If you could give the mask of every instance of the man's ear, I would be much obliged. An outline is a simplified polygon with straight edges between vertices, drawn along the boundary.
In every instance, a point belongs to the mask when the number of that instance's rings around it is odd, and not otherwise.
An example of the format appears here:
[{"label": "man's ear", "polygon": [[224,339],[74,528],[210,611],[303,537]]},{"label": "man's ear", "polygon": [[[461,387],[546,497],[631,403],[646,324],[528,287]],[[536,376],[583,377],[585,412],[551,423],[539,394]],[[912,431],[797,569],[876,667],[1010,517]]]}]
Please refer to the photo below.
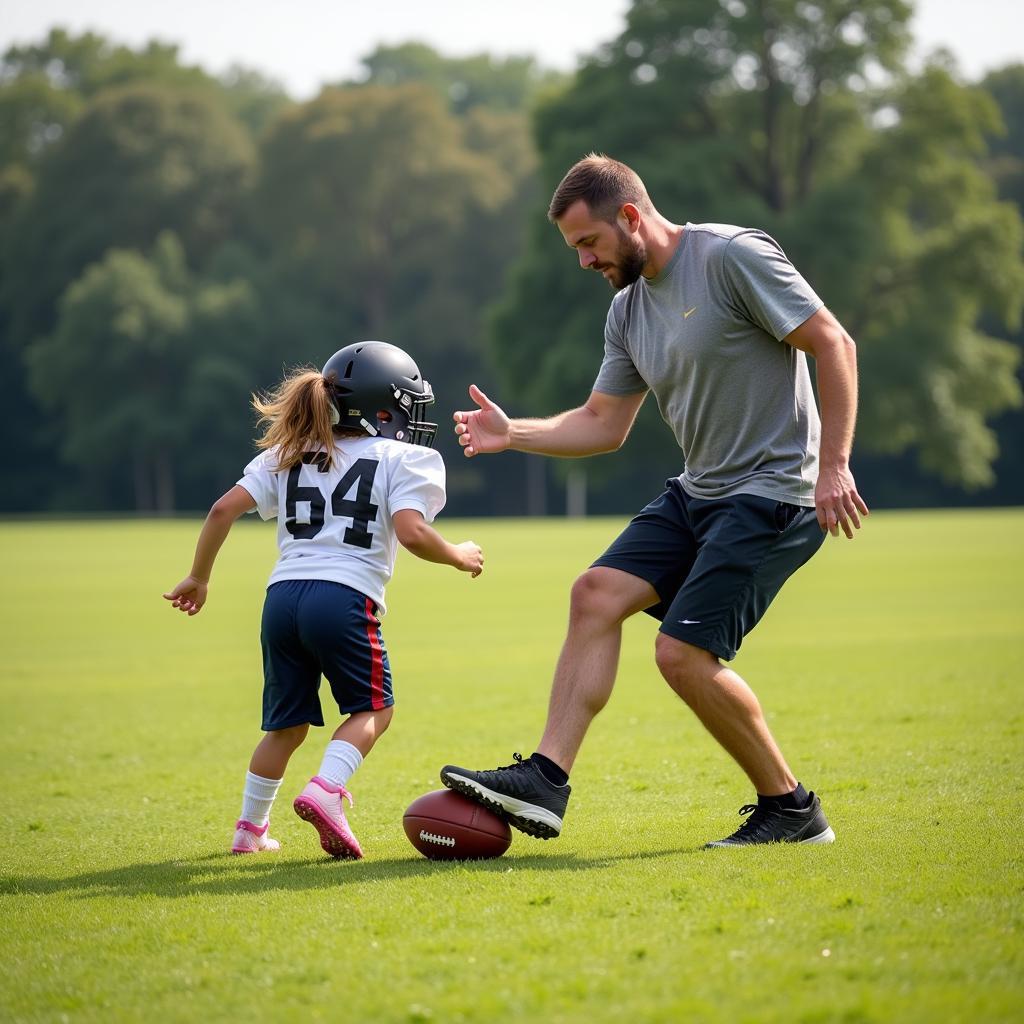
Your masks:
[{"label": "man's ear", "polygon": [[634,203],[626,203],[620,208],[618,216],[622,227],[629,233],[633,233],[638,229],[641,219],[641,214],[639,209]]}]

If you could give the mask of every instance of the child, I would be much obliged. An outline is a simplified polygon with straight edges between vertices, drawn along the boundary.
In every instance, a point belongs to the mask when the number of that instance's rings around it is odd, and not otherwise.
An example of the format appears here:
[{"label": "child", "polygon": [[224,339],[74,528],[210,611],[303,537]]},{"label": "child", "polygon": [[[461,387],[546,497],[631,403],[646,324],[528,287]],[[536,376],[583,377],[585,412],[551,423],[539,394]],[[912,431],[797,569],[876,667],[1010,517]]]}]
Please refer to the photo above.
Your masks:
[{"label": "child", "polygon": [[434,394],[410,356],[399,348],[376,340],[348,345],[330,358],[322,373],[311,368],[292,372],[269,396],[252,398],[264,429],[256,444],[264,451],[246,467],[242,479],[213,505],[200,533],[191,573],[164,598],[191,617],[204,607],[213,562],[235,519],[255,508],[264,520],[276,515],[280,557],[270,577],[263,610],[261,636],[264,666],[263,737],[252,755],[232,846],[233,854],[278,850],[280,844],[269,836],[269,814],[292,752],[304,741],[310,725],[324,725],[318,691],[322,673],[345,719],[334,732],[318,771],[294,802],[295,812],[317,829],[323,849],[336,858],[362,858],[362,850],[342,810],[349,779],[391,721],[393,700],[390,670],[377,615],[385,613],[384,589],[393,572],[398,542],[418,557],[479,576],[483,568],[482,550],[470,540],[453,546],[428,525],[445,503],[445,473],[441,455],[429,449],[437,427],[421,419]]}]

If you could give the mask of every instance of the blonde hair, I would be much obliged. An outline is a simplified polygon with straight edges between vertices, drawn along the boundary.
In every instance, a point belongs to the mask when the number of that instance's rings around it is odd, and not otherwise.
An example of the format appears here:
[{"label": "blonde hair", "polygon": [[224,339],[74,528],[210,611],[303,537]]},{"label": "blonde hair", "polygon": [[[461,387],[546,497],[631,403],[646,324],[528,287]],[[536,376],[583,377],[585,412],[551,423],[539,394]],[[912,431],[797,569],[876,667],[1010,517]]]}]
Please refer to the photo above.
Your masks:
[{"label": "blonde hair", "polygon": [[269,394],[252,394],[252,407],[261,415],[257,424],[263,428],[255,446],[263,450],[277,448],[277,470],[289,469],[301,462],[303,453],[312,446],[318,446],[326,452],[328,468],[333,467],[335,433],[332,414],[334,407],[329,390],[330,385],[318,369],[306,366],[293,369]]}]

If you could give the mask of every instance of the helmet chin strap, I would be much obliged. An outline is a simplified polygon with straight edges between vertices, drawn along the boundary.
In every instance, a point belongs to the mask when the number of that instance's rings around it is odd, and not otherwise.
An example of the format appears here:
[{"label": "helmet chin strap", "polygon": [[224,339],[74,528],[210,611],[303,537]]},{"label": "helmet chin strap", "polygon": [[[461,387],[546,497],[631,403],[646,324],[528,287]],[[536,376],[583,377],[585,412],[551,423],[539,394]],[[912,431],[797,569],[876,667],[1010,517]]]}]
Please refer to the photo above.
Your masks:
[{"label": "helmet chin strap", "polygon": [[379,432],[375,426],[368,422],[365,418],[361,418],[359,422],[362,427],[372,436],[378,436]]}]

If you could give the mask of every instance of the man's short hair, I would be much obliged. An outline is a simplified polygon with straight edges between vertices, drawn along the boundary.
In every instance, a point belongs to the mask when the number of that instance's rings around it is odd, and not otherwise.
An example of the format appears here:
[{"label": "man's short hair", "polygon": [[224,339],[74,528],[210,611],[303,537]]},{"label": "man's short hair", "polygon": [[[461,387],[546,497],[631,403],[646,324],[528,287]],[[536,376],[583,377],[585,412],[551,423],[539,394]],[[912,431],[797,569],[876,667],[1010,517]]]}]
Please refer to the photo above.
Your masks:
[{"label": "man's short hair", "polygon": [[619,210],[625,203],[632,203],[645,213],[651,213],[654,209],[643,182],[634,170],[627,165],[603,154],[591,153],[579,161],[567,172],[553,194],[548,211],[548,219],[554,223],[576,202],[582,198],[594,216],[612,223]]}]

